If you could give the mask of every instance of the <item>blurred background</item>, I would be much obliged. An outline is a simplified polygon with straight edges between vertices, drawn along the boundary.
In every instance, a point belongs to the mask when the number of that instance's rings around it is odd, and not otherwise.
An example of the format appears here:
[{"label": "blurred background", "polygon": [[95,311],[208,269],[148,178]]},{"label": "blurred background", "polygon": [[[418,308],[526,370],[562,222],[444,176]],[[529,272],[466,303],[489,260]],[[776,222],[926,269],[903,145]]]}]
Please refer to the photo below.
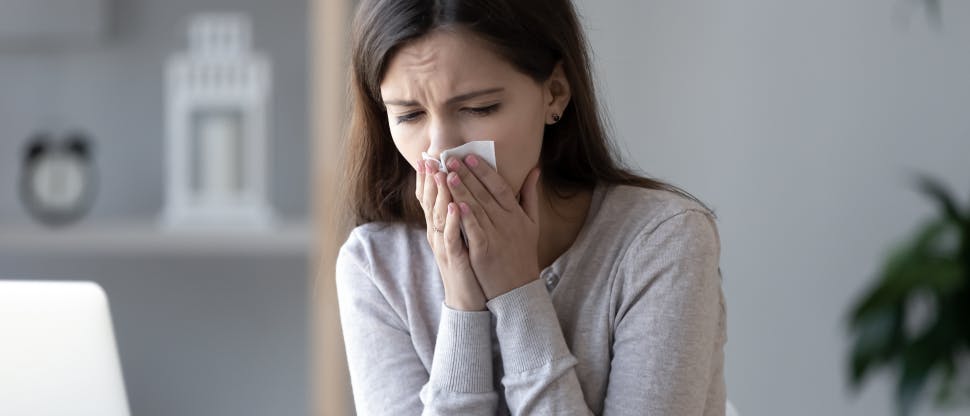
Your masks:
[{"label": "blurred background", "polygon": [[[0,279],[44,279],[93,280],[103,286],[109,298],[132,415],[309,415],[309,260],[312,230],[309,224],[308,23],[308,2],[304,0],[0,0]],[[166,202],[167,82],[166,67],[170,58],[189,49],[188,26],[195,15],[210,12],[231,12],[247,14],[251,22],[251,49],[266,56],[272,65],[272,92],[268,102],[266,198],[275,214],[275,226],[251,231],[230,226],[213,229],[166,230],[161,221]],[[92,143],[92,162],[97,180],[93,203],[82,217],[68,226],[51,227],[34,218],[25,205],[19,181],[27,173],[23,153],[29,139],[42,132],[58,139],[75,131],[83,131]]]},{"label": "blurred background", "polygon": [[[310,414],[317,391],[312,391],[313,283],[316,236],[313,204],[314,122],[321,117],[313,108],[315,36],[324,23],[311,0],[0,0],[0,278],[92,280],[102,284],[109,296],[130,404],[134,415],[229,415]],[[913,190],[908,174],[923,170],[948,184],[964,202],[970,191],[970,2],[954,0],[678,1],[577,1],[592,49],[601,103],[625,158],[646,173],[681,186],[711,205],[720,218],[724,288],[728,302],[727,393],[742,415],[892,415],[895,378],[889,370],[878,374],[855,395],[849,390],[847,315],[854,300],[870,285],[890,249],[937,209]],[[272,91],[268,101],[266,196],[276,219],[271,226],[168,231],[159,222],[166,205],[166,64],[172,56],[188,49],[188,19],[202,12],[243,12],[251,21],[252,48],[272,62]],[[34,213],[20,180],[31,172],[24,149],[40,132],[59,137],[82,130],[92,148],[82,165],[93,167],[97,181],[90,204],[69,226],[50,226]],[[967,409],[935,410],[923,403],[917,415],[966,414]]]}]

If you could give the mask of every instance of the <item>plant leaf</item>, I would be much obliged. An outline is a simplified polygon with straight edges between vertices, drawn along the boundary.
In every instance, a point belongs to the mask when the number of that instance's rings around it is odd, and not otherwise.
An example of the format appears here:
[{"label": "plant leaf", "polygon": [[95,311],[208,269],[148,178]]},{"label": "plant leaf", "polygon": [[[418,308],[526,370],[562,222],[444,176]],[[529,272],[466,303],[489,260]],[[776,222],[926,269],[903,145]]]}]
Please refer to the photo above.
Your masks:
[{"label": "plant leaf", "polygon": [[856,328],[856,337],[852,353],[851,380],[853,386],[858,388],[870,368],[887,362],[901,345],[903,340],[903,315],[900,307],[885,308],[861,317]]},{"label": "plant leaf", "polygon": [[917,174],[916,183],[918,190],[935,200],[941,207],[946,217],[951,219],[962,225],[969,221],[961,215],[958,210],[950,191],[940,182],[930,176],[923,174]]},{"label": "plant leaf", "polygon": [[905,349],[900,364],[902,368],[897,387],[897,404],[900,415],[905,416],[911,414],[918,400],[936,360],[932,344],[924,337],[912,343]]}]

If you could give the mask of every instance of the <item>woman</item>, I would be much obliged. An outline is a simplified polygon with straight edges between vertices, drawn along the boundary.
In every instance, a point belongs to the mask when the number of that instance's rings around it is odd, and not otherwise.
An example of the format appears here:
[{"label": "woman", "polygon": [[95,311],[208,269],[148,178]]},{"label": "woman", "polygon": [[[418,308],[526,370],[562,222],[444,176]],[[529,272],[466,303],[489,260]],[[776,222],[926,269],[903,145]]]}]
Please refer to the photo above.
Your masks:
[{"label": "woman", "polygon": [[[724,415],[723,345],[726,341],[724,304],[718,267],[720,247],[713,213],[693,197],[673,186],[628,172],[618,164],[598,116],[585,41],[569,0],[367,0],[359,6],[352,39],[353,116],[348,145],[348,197],[356,226],[340,251],[337,262],[338,297],[354,396],[359,415],[402,415],[415,414],[486,415],[503,414]],[[436,162],[423,161],[422,151],[437,159],[442,151],[476,140],[494,140],[497,167],[476,156],[446,160],[447,175]]]}]

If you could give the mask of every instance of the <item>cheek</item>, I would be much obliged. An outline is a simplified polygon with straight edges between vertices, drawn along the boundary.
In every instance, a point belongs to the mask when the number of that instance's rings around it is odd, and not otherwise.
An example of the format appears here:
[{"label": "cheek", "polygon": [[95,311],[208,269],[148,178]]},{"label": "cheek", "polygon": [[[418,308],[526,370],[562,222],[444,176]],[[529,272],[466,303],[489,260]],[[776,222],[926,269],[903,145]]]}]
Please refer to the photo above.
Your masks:
[{"label": "cheek", "polygon": [[496,144],[496,157],[500,175],[518,192],[530,170],[538,164],[542,143],[543,124],[541,119],[537,121],[531,115],[519,113],[514,119],[504,124],[499,135],[494,136]]},{"label": "cheek", "polygon": [[405,128],[395,128],[392,124],[391,131],[391,135],[395,146],[400,154],[408,161],[412,168],[416,169],[418,161],[422,159],[421,153],[427,150],[428,146],[427,140],[423,140],[423,136],[409,131]]}]

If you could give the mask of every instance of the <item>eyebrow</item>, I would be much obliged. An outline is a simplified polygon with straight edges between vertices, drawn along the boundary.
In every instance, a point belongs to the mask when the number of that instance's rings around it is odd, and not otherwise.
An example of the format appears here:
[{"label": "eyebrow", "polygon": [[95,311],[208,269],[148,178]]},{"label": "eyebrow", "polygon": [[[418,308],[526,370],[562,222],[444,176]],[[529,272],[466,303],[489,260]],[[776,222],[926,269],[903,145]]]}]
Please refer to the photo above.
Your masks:
[{"label": "eyebrow", "polygon": [[[504,91],[504,88],[498,87],[497,88],[493,88],[470,92],[452,97],[446,101],[446,105],[451,105],[455,103],[472,99],[484,95],[486,95]],[[409,100],[389,100],[384,102],[384,106],[393,105],[411,107],[420,105],[417,101]]]}]

